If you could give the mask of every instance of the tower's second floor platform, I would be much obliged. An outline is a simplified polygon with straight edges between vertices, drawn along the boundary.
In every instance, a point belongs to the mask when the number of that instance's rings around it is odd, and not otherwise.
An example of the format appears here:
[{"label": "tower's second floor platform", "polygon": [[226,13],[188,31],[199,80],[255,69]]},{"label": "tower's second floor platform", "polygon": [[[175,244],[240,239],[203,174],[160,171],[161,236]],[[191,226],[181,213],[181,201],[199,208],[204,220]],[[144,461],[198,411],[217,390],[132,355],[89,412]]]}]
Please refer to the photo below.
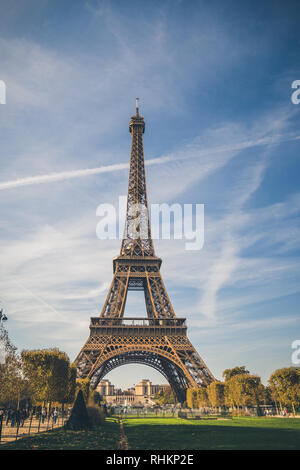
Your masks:
[{"label": "tower's second floor platform", "polygon": [[138,336],[159,335],[186,335],[187,326],[186,325],[186,318],[166,318],[162,319],[158,318],[138,317],[124,317],[120,318],[112,317],[92,317],[90,324],[91,335],[119,335],[117,334]]}]

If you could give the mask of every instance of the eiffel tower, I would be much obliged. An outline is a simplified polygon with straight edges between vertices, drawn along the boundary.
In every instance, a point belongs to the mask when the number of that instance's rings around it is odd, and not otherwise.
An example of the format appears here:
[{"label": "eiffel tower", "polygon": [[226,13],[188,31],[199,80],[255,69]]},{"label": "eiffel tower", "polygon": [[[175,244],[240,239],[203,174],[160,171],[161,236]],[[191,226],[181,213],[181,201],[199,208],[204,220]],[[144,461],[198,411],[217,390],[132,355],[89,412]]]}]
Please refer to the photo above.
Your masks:
[{"label": "eiffel tower", "polygon": [[[146,187],[144,155],[143,148],[143,135],[145,128],[144,117],[139,116],[138,98],[136,104],[136,114],[132,116],[129,125],[131,136],[131,151],[125,229],[119,256],[113,259],[113,279],[100,316],[91,318],[89,337],[75,360],[80,378],[89,378],[94,389],[105,375],[115,368],[130,363],[138,363],[150,366],[159,371],[168,381],[178,401],[184,402],[187,388],[205,387],[215,379],[187,337],[186,319],[176,317],[160,273],[162,260],[155,255],[150,226]],[[124,317],[124,312],[128,290],[140,290],[144,292],[147,318],[133,317]]]}]

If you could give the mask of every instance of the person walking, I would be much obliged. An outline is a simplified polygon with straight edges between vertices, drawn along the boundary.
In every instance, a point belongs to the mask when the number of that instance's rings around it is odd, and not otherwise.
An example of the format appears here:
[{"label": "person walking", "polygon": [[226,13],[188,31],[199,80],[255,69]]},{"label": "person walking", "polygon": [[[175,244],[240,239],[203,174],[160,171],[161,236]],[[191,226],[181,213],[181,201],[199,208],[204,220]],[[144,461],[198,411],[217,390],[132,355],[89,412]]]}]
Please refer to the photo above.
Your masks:
[{"label": "person walking", "polygon": [[15,413],[15,418],[17,427],[18,426],[20,426],[21,416],[21,410],[17,409]]},{"label": "person walking", "polygon": [[7,415],[6,424],[7,426],[10,420],[11,420],[12,414],[12,410],[10,407],[7,412]]},{"label": "person walking", "polygon": [[10,422],[11,420],[11,427],[14,427],[15,426],[16,418],[16,410],[12,410],[11,413]]},{"label": "person walking", "polygon": [[20,426],[23,427],[24,425],[25,420],[27,416],[26,410],[25,409],[21,409],[20,412]]},{"label": "person walking", "polygon": [[58,412],[56,408],[53,412],[53,421],[55,425],[58,417]]},{"label": "person walking", "polygon": [[44,424],[45,420],[47,417],[47,412],[45,408],[44,408],[42,412],[42,424]]}]

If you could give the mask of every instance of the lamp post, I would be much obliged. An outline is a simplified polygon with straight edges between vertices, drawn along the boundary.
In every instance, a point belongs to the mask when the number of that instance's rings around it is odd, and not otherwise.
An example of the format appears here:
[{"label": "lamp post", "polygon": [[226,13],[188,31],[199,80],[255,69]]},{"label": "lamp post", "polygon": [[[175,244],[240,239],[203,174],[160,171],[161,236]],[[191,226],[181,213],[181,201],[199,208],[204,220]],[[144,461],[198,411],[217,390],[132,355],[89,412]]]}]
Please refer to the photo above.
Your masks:
[{"label": "lamp post", "polygon": [[0,309],[0,325],[3,326],[3,322],[7,321],[8,320],[7,316],[3,313],[3,309]]},{"label": "lamp post", "polygon": [[[5,349],[4,344],[1,337],[0,340],[0,363],[1,365],[4,361],[5,363]],[[7,320],[7,317],[4,313],[3,315],[3,309],[0,309],[0,327],[3,327],[3,322]]]}]

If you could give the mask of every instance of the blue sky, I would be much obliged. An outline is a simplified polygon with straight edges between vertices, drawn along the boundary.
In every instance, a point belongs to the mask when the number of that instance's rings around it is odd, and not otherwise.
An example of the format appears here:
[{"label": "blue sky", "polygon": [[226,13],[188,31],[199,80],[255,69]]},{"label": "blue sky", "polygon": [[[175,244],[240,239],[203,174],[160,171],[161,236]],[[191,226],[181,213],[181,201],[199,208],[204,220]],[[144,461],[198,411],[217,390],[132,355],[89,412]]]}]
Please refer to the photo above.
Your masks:
[{"label": "blue sky", "polygon": [[[148,197],[151,203],[196,203],[205,205],[205,244],[201,251],[186,251],[183,240],[155,241],[156,253],[163,258],[162,274],[177,316],[187,317],[190,339],[218,379],[225,368],[243,365],[266,381],[275,368],[291,365],[291,342],[299,337],[299,284],[300,196],[299,173],[300,106],[291,103],[292,81],[300,79],[299,46],[299,3],[292,1],[239,2],[235,1],[75,1],[1,1],[0,32],[0,79],[6,82],[8,103],[0,105],[1,173],[0,183],[1,229],[0,299],[7,315],[10,336],[19,348],[60,347],[73,360],[88,336],[89,317],[99,315],[112,277],[112,258],[119,253],[120,240],[100,241],[96,236],[96,209],[101,202],[117,204],[118,196],[126,194],[130,145],[128,122],[134,111],[136,95],[140,97],[140,108],[146,122],[144,146],[146,160],[157,159],[157,164],[147,166]],[[145,377],[161,383],[163,378],[150,368],[126,365],[108,375],[116,385],[129,386]],[[142,309],[142,298],[128,298],[128,314]],[[114,165],[111,171],[101,172],[106,165]],[[84,169],[98,169],[88,176]]]}]

